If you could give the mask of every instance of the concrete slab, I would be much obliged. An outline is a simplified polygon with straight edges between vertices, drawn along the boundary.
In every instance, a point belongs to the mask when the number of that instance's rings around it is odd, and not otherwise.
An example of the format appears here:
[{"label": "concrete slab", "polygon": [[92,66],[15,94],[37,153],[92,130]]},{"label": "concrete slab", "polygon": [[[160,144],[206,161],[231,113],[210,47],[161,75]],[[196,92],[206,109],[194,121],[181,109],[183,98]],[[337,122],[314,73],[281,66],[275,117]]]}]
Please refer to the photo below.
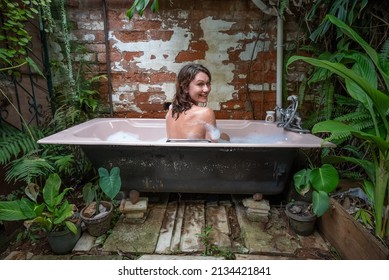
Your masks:
[{"label": "concrete slab", "polygon": [[180,249],[183,252],[199,252],[204,250],[204,246],[200,240],[197,236],[197,234],[201,234],[205,226],[205,220],[204,201],[187,201],[186,205],[182,232],[181,236]]},{"label": "concrete slab", "polygon": [[72,255],[35,255],[30,259],[33,260],[70,260],[72,259]]},{"label": "concrete slab", "polygon": [[271,255],[262,255],[244,254],[235,254],[236,261],[237,260],[293,260],[296,258],[292,257],[283,256]]},{"label": "concrete slab", "polygon": [[103,251],[115,252],[118,250],[128,253],[142,253],[149,254],[154,252],[157,243],[160,230],[165,213],[165,208],[161,205],[158,207],[151,207],[150,212],[146,220],[141,224],[126,223],[123,219],[119,220],[115,226],[111,234],[107,239],[103,246]]},{"label": "concrete slab", "polygon": [[13,251],[8,255],[7,256],[4,260],[28,260],[32,258],[33,257],[33,253],[29,252],[19,251]]},{"label": "concrete slab", "polygon": [[70,258],[73,260],[123,260],[123,257],[119,255],[77,255]]},{"label": "concrete slab", "polygon": [[300,246],[297,241],[292,238],[288,238],[286,232],[287,226],[285,222],[282,218],[279,212],[270,211],[270,215],[269,222],[265,224],[266,223],[255,222],[248,220],[245,212],[245,208],[240,201],[234,195],[233,199],[239,224],[241,229],[242,235],[246,248],[248,248],[250,254],[261,253],[268,253],[276,255],[279,254],[293,254]]},{"label": "concrete slab", "polygon": [[143,255],[137,260],[223,260],[226,258],[220,257],[206,256],[196,255]]},{"label": "concrete slab", "polygon": [[95,244],[96,237],[91,236],[88,232],[85,231],[80,238],[73,249],[73,252],[86,252],[90,251]]}]

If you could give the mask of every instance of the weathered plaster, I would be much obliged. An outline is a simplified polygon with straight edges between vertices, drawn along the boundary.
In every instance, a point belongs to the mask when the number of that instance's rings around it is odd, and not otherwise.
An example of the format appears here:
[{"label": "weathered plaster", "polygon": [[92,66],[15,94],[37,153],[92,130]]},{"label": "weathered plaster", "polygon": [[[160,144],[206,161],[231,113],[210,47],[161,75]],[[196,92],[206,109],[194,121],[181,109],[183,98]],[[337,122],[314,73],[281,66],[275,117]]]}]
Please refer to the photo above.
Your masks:
[{"label": "weathered plaster", "polygon": [[[153,70],[157,71],[165,68],[171,71],[178,72],[182,65],[176,63],[171,59],[178,55],[179,51],[188,49],[189,43],[192,37],[192,33],[187,29],[175,26],[174,32],[170,41],[154,40],[150,40],[146,42],[130,42],[124,43],[117,39],[113,32],[109,32],[109,38],[113,43],[113,48],[117,49],[120,52],[143,52],[143,56],[139,57],[134,57],[134,61],[140,69],[147,71]],[[127,71],[124,67],[120,67],[123,62],[123,59],[113,66],[112,71]],[[156,57],[150,61],[149,57]]]}]

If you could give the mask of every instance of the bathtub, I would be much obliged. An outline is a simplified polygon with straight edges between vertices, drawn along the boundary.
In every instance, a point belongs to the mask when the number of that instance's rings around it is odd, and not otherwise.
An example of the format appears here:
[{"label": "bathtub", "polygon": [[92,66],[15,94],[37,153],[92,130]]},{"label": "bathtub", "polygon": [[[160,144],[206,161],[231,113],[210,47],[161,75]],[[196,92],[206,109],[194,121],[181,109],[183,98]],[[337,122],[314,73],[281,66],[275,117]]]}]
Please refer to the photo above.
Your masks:
[{"label": "bathtub", "polygon": [[211,143],[204,141],[166,139],[165,119],[96,118],[39,140],[38,144],[73,145],[79,145],[96,168],[101,167],[111,168],[117,166],[121,168],[122,191],[136,190],[140,192],[212,193],[237,194],[254,194],[273,195],[280,194],[285,188],[290,178],[292,165],[297,155],[298,149],[318,148],[332,144],[324,143],[322,139],[311,134],[301,134],[284,130],[273,123],[267,123],[263,121],[243,120],[218,120],[217,125],[220,130],[231,136],[231,142]]}]

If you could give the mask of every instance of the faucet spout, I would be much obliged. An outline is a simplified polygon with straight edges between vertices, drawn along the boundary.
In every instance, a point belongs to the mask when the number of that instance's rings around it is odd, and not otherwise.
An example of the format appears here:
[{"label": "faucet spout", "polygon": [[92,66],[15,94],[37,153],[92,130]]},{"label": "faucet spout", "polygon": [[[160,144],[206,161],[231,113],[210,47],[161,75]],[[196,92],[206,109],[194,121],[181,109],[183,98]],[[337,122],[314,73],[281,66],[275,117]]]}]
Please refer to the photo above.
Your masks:
[{"label": "faucet spout", "polygon": [[278,127],[282,127],[286,130],[288,130],[301,133],[309,133],[310,131],[302,128],[301,125],[302,123],[301,118],[297,112],[299,103],[298,101],[298,97],[296,95],[292,95],[287,98],[287,100],[293,102],[285,109],[281,108],[277,106],[276,105],[275,111],[279,112],[281,117],[280,121],[277,125]]}]

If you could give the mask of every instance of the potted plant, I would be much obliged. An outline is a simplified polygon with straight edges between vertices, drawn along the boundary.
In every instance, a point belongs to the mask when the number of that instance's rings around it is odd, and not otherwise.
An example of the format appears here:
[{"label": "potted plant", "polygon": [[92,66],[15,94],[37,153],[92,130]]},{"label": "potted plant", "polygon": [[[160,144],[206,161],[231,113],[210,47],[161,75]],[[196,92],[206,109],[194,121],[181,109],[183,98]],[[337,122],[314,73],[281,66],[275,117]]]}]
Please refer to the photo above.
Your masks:
[{"label": "potted plant", "polygon": [[75,206],[68,201],[65,196],[72,188],[67,188],[60,190],[62,182],[57,173],[52,173],[46,180],[42,193],[43,200],[41,203],[39,197],[40,192],[39,187],[35,184],[29,184],[25,189],[25,195],[28,197],[23,197],[19,200],[7,201],[0,201],[0,220],[7,221],[18,221],[25,220],[24,224],[28,231],[42,232],[46,233],[50,245],[53,252],[57,254],[64,254],[70,252],[80,237],[81,233],[81,229],[78,222],[75,213]]},{"label": "potted plant", "polygon": [[97,183],[88,182],[83,189],[83,196],[86,206],[80,211],[80,216],[87,228],[88,233],[93,236],[99,236],[105,233],[109,229],[113,215],[114,206],[112,202],[119,192],[121,187],[120,169],[117,167],[112,168],[110,172],[101,166],[98,170],[99,175],[99,179]]},{"label": "potted plant", "polygon": [[321,217],[330,207],[330,200],[329,193],[333,191],[338,186],[339,180],[339,176],[337,171],[331,164],[324,164],[320,167],[314,168],[306,168],[301,170],[294,174],[293,180],[295,189],[300,195],[305,196],[312,189],[312,203],[301,201],[292,201],[286,205],[285,213],[289,218],[290,224],[297,234],[304,235],[310,235],[313,231],[317,217]]}]

